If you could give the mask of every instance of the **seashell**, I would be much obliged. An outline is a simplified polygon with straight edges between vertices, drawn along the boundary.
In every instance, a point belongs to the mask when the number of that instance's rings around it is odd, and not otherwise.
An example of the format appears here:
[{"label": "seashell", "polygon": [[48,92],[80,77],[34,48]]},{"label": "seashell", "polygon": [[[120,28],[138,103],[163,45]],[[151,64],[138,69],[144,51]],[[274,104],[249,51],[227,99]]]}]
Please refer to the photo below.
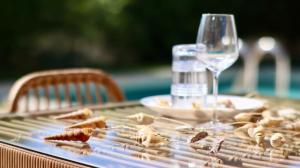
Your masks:
[{"label": "seashell", "polygon": [[98,117],[92,118],[82,122],[72,125],[66,128],[107,128],[106,121],[105,123],[106,119],[106,118],[102,116]]},{"label": "seashell", "polygon": [[300,120],[299,120],[297,121],[296,121],[292,123],[286,124],[284,127],[285,129],[295,131],[300,131]]},{"label": "seashell", "polygon": [[249,138],[248,131],[249,128],[253,128],[257,126],[256,125],[255,123],[250,123],[246,124],[241,127],[235,129],[233,133],[238,137],[243,138]]},{"label": "seashell", "polygon": [[270,142],[271,146],[275,148],[280,147],[285,144],[286,140],[283,134],[279,133],[276,133],[272,135],[270,139]]},{"label": "seashell", "polygon": [[277,111],[278,116],[282,117],[289,120],[295,120],[299,118],[300,118],[300,112],[292,108],[283,108],[285,109],[281,109]]},{"label": "seashell", "polygon": [[84,129],[79,129],[66,131],[60,134],[53,135],[45,137],[44,140],[56,140],[73,141],[79,141],[84,142],[88,141],[88,140],[92,134],[93,130],[94,129],[88,128],[82,128]]},{"label": "seashell", "polygon": [[264,110],[261,115],[262,115],[263,118],[271,118],[275,116],[273,114],[272,111],[268,110]]},{"label": "seashell", "polygon": [[246,132],[246,134],[249,128],[253,128],[257,126],[256,125],[255,123],[248,123],[244,125],[243,126],[236,129],[234,130],[237,131],[242,132]]},{"label": "seashell", "polygon": [[189,125],[181,125],[183,126],[178,126],[174,129],[177,131],[183,133],[189,133],[195,130],[195,128],[193,126]]},{"label": "seashell", "polygon": [[132,120],[138,123],[139,124],[147,125],[153,123],[155,118],[154,116],[148,114],[142,113],[138,113],[136,114],[132,114],[134,115],[127,116],[127,118]]},{"label": "seashell", "polygon": [[134,139],[135,140],[140,144],[146,147],[154,146],[157,145],[164,144],[169,141],[168,140],[168,139],[162,136],[153,128],[149,126],[141,125],[143,126],[139,126],[139,129],[136,135],[135,136],[131,136],[130,139]]},{"label": "seashell", "polygon": [[69,113],[65,114],[63,114],[55,117],[53,118],[59,120],[64,119],[86,119],[90,117],[93,113],[90,109],[86,108],[82,109]]},{"label": "seashell", "polygon": [[203,131],[199,132],[192,136],[188,141],[188,143],[194,143],[201,140],[202,139],[203,139],[208,136],[208,133],[206,131]]},{"label": "seashell", "polygon": [[265,118],[259,121],[257,124],[265,127],[276,127],[280,125],[284,120],[283,118],[279,117],[268,117],[270,118]]},{"label": "seashell", "polygon": [[259,118],[261,115],[261,113],[240,113],[234,116],[235,121],[240,122],[256,122]]},{"label": "seashell", "polygon": [[248,131],[249,138],[250,137],[260,146],[264,146],[265,130],[263,126],[259,126],[254,128],[249,128]]}]

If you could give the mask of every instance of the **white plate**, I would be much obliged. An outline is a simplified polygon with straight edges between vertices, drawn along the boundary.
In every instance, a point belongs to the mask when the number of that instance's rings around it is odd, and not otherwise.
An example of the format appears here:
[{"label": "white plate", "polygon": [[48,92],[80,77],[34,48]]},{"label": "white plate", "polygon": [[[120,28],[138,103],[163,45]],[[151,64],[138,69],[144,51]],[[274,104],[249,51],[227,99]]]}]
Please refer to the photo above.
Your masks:
[{"label": "white plate", "polygon": [[[140,100],[141,104],[151,109],[161,115],[182,119],[203,120],[207,120],[211,117],[212,113],[212,108],[201,108],[201,110],[193,108],[173,108],[171,105],[171,99],[170,95],[157,95],[159,96],[154,96],[146,97]],[[219,100],[226,99],[230,99],[233,104],[235,108],[236,109],[224,108],[218,108],[218,117],[231,117],[235,115],[240,112],[245,112],[249,111],[256,110],[263,107],[264,103],[263,101],[257,99],[249,98],[238,96],[223,95],[219,95],[218,98]],[[208,95],[207,98],[207,104],[211,104],[214,100],[212,95]],[[161,102],[165,103],[167,104],[161,104],[163,103]]]}]

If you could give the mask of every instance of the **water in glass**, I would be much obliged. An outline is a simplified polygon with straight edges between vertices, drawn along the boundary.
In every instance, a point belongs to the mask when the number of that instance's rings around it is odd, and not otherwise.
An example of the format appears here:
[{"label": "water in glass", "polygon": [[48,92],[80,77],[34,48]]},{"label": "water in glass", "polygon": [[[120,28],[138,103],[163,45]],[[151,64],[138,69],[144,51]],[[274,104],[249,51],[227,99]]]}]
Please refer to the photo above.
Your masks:
[{"label": "water in glass", "polygon": [[205,103],[205,97],[207,93],[207,86],[206,71],[205,67],[202,62],[201,63],[197,57],[197,51],[200,47],[196,48],[196,45],[191,44],[189,45],[177,45],[173,47],[172,77],[171,94],[172,102],[172,106],[176,108],[190,108],[198,104]]}]

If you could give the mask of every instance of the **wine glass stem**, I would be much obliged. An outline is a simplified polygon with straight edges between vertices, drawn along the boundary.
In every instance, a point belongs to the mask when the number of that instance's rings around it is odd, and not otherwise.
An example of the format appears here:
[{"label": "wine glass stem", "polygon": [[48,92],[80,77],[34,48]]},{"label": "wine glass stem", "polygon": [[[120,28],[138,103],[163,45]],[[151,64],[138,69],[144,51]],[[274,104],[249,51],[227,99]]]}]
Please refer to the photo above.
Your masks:
[{"label": "wine glass stem", "polygon": [[217,72],[213,72],[213,94],[214,98],[213,111],[213,116],[212,120],[213,124],[217,123],[218,121],[217,114],[218,98],[218,82],[219,74],[221,74]]}]

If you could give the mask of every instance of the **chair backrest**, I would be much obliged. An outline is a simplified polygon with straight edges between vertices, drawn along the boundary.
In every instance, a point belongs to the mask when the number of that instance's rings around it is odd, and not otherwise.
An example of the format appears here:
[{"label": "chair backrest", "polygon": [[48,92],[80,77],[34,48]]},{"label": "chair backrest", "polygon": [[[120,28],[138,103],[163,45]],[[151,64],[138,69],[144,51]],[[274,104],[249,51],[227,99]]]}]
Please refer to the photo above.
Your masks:
[{"label": "chair backrest", "polygon": [[[22,101],[24,112],[32,112],[75,106],[81,106],[85,104],[101,104],[108,101],[123,101],[124,99],[123,93],[111,77],[100,70],[84,68],[80,68],[78,69],[73,69],[53,70],[36,72],[26,75],[15,82],[9,93],[8,100],[10,110],[8,111],[13,112],[20,111],[20,105]],[[50,104],[54,104],[54,108]]]},{"label": "chair backrest", "polygon": [[[287,96],[289,89],[291,73],[291,68],[290,57],[280,42],[280,41],[275,39],[271,37],[263,37],[254,43],[251,48],[247,43],[243,42],[243,46],[247,45],[244,51],[242,47],[239,53],[243,55],[243,59],[244,65],[243,70],[238,73],[233,89],[236,91],[253,92],[257,90],[258,81],[259,77],[260,69],[259,67],[262,61],[266,56],[270,56],[274,59],[275,63],[275,90],[277,96]],[[274,40],[274,44],[273,48],[269,50],[263,49],[264,45],[262,45],[258,42],[262,39]],[[271,42],[267,41],[264,42],[265,45]]]}]

